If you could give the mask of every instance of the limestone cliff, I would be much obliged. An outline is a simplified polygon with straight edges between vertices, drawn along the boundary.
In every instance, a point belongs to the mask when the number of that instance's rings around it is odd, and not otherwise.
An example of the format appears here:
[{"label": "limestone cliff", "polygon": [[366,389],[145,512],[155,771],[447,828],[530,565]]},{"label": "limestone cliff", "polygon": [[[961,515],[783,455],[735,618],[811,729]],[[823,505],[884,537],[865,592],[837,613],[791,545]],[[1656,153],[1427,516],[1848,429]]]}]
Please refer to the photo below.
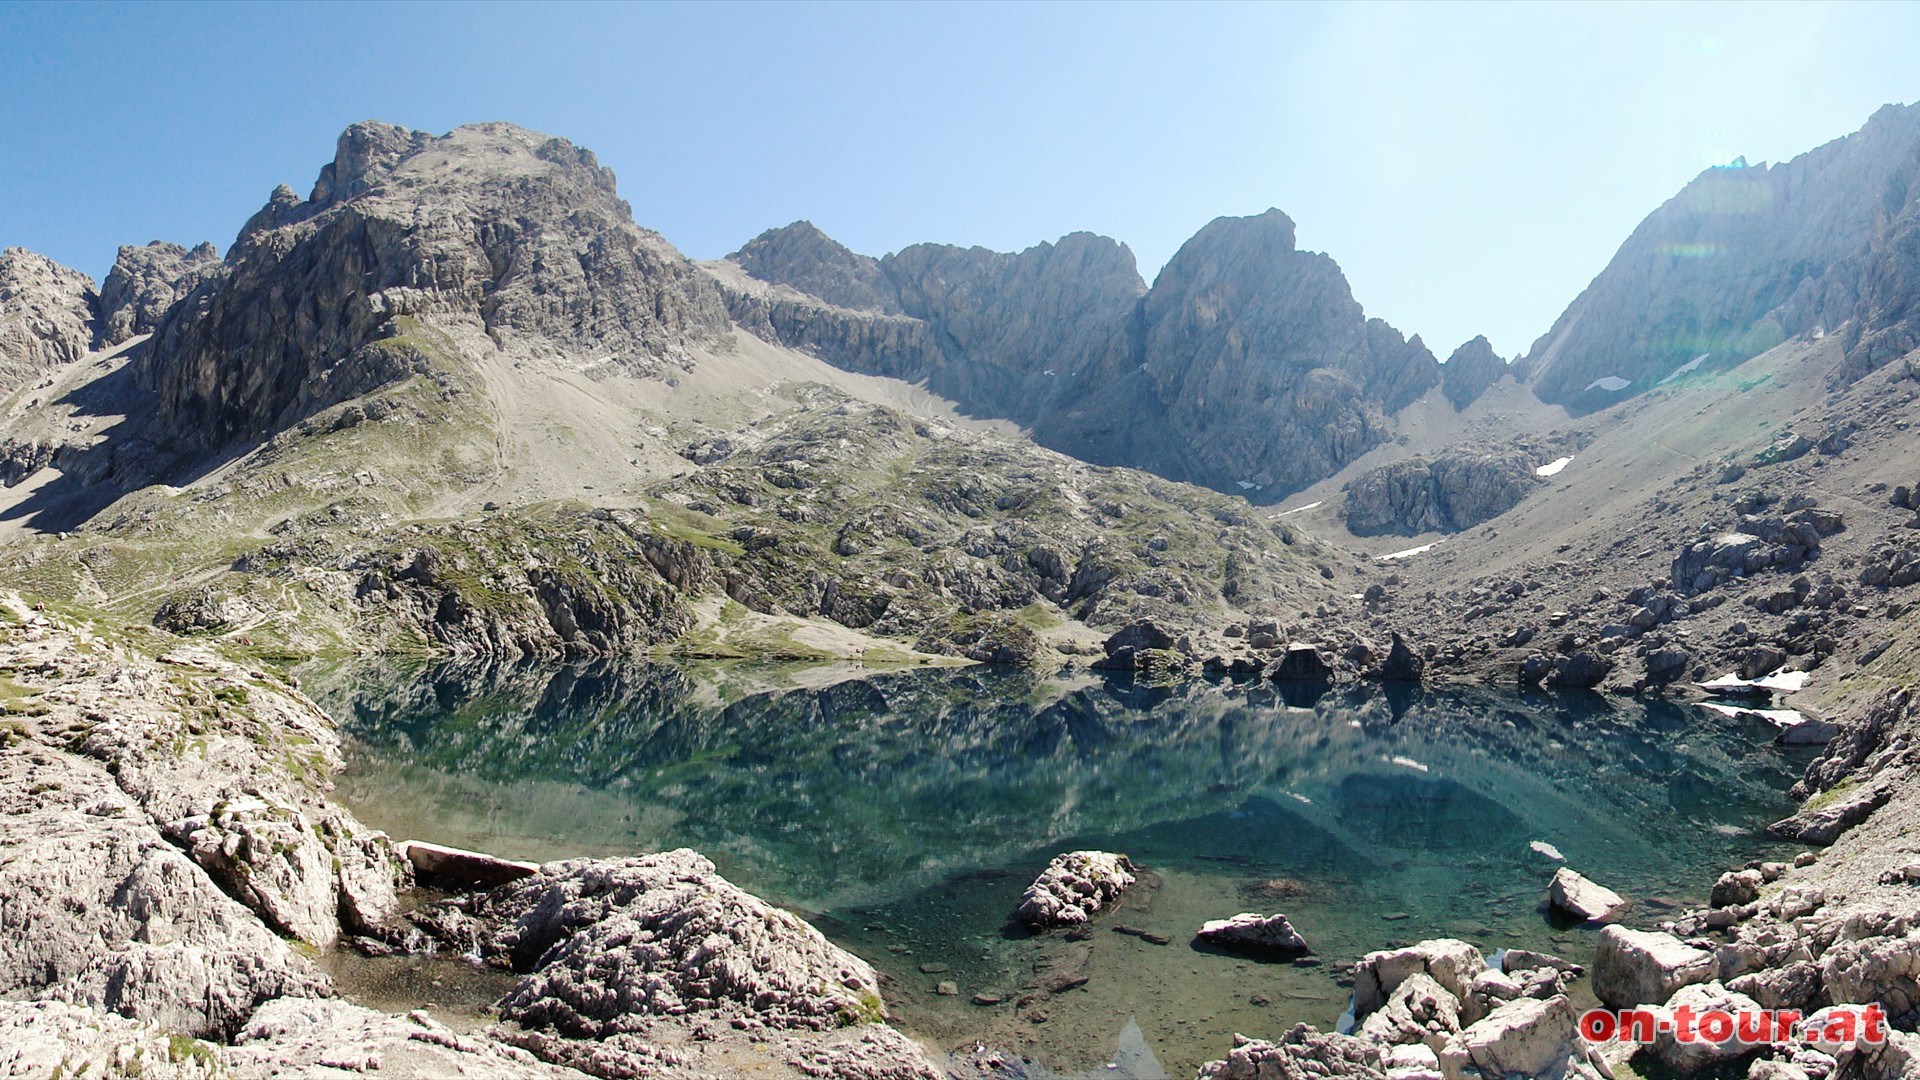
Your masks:
[{"label": "limestone cliff", "polygon": [[79,358],[87,352],[93,336],[92,326],[97,299],[89,277],[22,248],[7,248],[0,252],[0,398],[31,381],[47,370]]},{"label": "limestone cliff", "polygon": [[610,173],[587,150],[507,124],[470,125],[440,137],[371,121],[348,128],[306,200],[283,186],[240,232],[221,276],[203,283],[161,321],[140,375],[156,396],[160,426],[178,445],[208,448],[257,438],[398,375],[386,350],[364,348],[393,332],[398,315],[476,315],[495,342],[516,345],[528,358],[581,370],[608,369],[655,375],[684,362],[692,348],[729,332],[725,308],[714,285],[657,235],[636,227]]},{"label": "limestone cliff", "polygon": [[1224,490],[1283,494],[1328,475],[1385,439],[1387,417],[1437,384],[1440,369],[1423,344],[1364,314],[1336,264],[1325,255],[1296,250],[1291,220],[1271,210],[1253,218],[1220,218],[1187,243],[1148,291],[1138,277],[1130,250],[1112,239],[1081,232],[1013,254],[943,245],[918,244],[876,261],[850,252],[804,222],[763,234],[712,271],[723,283],[734,318],[752,332],[850,369],[922,381],[975,414],[1020,421],[1042,443],[1095,462],[1139,467]]},{"label": "limestone cliff", "polygon": [[173,243],[155,241],[145,245],[120,247],[115,264],[101,287],[95,346],[102,347],[117,345],[135,336],[152,332],[174,303],[191,292],[199,283],[218,274],[222,261],[211,243],[203,243],[190,250]]},{"label": "limestone cliff", "polygon": [[1910,265],[1911,228],[1898,227],[1920,148],[1920,107],[1889,106],[1878,111],[1861,130],[1781,164],[1749,166],[1743,161],[1705,171],[1642,222],[1603,270],[1528,353],[1539,398],[1588,410],[1654,386],[1685,370],[1727,368],[1798,334],[1831,328],[1858,314],[1880,329],[1862,332],[1869,352],[1888,353],[1904,338],[1876,339],[1875,334],[1907,321],[1906,306],[1888,286],[1902,279],[1895,267]]}]

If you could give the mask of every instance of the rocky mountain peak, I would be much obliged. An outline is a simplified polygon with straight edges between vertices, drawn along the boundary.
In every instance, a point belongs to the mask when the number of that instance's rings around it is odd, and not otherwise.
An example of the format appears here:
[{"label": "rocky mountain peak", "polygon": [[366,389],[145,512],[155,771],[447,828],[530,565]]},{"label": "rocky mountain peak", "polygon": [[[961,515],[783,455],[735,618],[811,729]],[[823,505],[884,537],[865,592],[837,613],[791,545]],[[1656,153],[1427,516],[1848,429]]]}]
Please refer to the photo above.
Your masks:
[{"label": "rocky mountain peak", "polygon": [[80,358],[90,349],[98,300],[91,278],[41,255],[16,246],[0,250],[0,398],[39,376],[43,372]]},{"label": "rocky mountain peak", "polygon": [[1417,337],[1409,340],[1383,321],[1366,317],[1336,262],[1324,254],[1296,250],[1293,220],[1276,209],[1252,217],[1215,219],[1174,255],[1142,302],[1137,334],[1140,359],[1186,460],[1167,470],[1213,486],[1288,492],[1332,473],[1386,438],[1386,417],[1416,399],[1439,380],[1438,363]]},{"label": "rocky mountain peak", "polygon": [[408,157],[422,149],[433,138],[428,134],[377,121],[363,121],[350,126],[338,138],[335,159],[323,167],[309,197],[309,201],[323,205],[352,198],[366,191]]},{"label": "rocky mountain peak", "polygon": [[897,291],[876,259],[853,252],[807,221],[803,220],[762,233],[728,257],[756,279],[791,287],[834,305],[855,310],[897,314],[901,311]]},{"label": "rocky mountain peak", "polygon": [[437,137],[384,124],[362,122],[346,130],[306,201],[282,185],[243,231],[220,276],[170,312],[156,331],[141,377],[157,392],[162,435],[199,448],[259,436],[411,369],[392,365],[400,350],[373,343],[405,336],[401,316],[470,323],[498,346],[530,359],[581,369],[656,374],[688,362],[692,350],[730,332],[726,311],[715,286],[658,235],[636,227],[608,169],[571,143],[503,123],[471,125]]},{"label": "rocky mountain peak", "polygon": [[145,245],[120,247],[116,261],[100,290],[99,321],[96,330],[96,348],[116,345],[138,335],[153,332],[169,308],[203,281],[218,275],[223,262],[211,243],[205,241],[190,250],[172,242],[154,241]]},{"label": "rocky mountain peak", "polygon": [[1495,353],[1488,339],[1483,334],[1463,344],[1453,352],[1442,368],[1440,389],[1457,411],[1463,410],[1508,372],[1508,363]]}]

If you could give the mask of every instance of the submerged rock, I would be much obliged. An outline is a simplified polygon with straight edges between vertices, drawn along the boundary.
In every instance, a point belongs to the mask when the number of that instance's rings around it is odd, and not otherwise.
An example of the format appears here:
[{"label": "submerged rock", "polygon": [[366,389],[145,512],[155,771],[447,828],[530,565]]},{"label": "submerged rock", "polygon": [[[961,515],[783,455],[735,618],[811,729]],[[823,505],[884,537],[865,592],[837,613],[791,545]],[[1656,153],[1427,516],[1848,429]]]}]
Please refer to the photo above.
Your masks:
[{"label": "submerged rock", "polygon": [[1387,1074],[1380,1049],[1351,1036],[1322,1033],[1305,1024],[1298,1024],[1275,1043],[1236,1035],[1233,1048],[1225,1059],[1206,1062],[1199,1070],[1198,1080],[1334,1080],[1341,1078],[1385,1080]]},{"label": "submerged rock", "polygon": [[1093,914],[1111,903],[1135,881],[1131,864],[1124,855],[1095,851],[1075,851],[1055,857],[1023,895],[1015,916],[1021,923],[1035,929],[1082,925],[1090,921]]},{"label": "submerged rock", "polygon": [[1254,913],[1240,913],[1228,919],[1207,921],[1196,934],[1198,938],[1222,949],[1258,953],[1302,953],[1311,951],[1305,940],[1296,932],[1284,914],[1265,916]]},{"label": "submerged rock", "polygon": [[1556,874],[1550,886],[1547,899],[1551,908],[1587,922],[1603,922],[1613,918],[1629,903],[1618,894],[1595,883],[1569,868],[1562,867]]}]

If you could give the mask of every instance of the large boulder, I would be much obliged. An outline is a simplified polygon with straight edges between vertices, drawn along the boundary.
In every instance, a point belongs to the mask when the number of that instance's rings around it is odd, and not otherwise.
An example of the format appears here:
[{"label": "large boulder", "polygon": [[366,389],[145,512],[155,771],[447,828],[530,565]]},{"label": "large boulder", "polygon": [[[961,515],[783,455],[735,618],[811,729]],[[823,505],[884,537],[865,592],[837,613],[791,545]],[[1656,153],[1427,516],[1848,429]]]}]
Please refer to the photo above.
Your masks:
[{"label": "large boulder", "polygon": [[1749,1055],[1762,1043],[1741,1043],[1737,1021],[1730,1037],[1722,1040],[1699,1037],[1703,1033],[1696,1027],[1692,1038],[1683,1038],[1678,1019],[1684,1009],[1696,1019],[1708,1011],[1724,1012],[1737,1020],[1743,1016],[1756,1016],[1762,1007],[1752,999],[1728,989],[1716,980],[1682,987],[1667,1003],[1652,1010],[1656,1018],[1656,1033],[1652,1053],[1663,1064],[1683,1075],[1695,1075]]},{"label": "large boulder", "polygon": [[1198,1080],[1387,1080],[1383,1057],[1378,1048],[1358,1038],[1336,1034],[1324,1034],[1307,1025],[1299,1023],[1275,1043],[1234,1035],[1234,1047],[1225,1059],[1206,1062],[1199,1068]]},{"label": "large boulder", "polygon": [[1577,1017],[1571,1001],[1562,994],[1548,999],[1522,999],[1504,1005],[1451,1039],[1439,1053],[1443,1073],[1450,1078],[1467,1076],[1469,1068],[1486,1077],[1503,1077],[1516,1074],[1527,1077],[1556,1076],[1581,1049],[1576,1027]]},{"label": "large boulder", "polygon": [[1877,937],[1837,942],[1820,957],[1822,979],[1833,1003],[1879,1003],[1895,1025],[1907,1026],[1920,1016],[1920,929],[1901,937]]},{"label": "large boulder", "polygon": [[1317,645],[1308,643],[1295,643],[1289,645],[1283,654],[1269,663],[1262,673],[1268,679],[1278,681],[1322,681],[1331,679],[1333,672]]},{"label": "large boulder", "polygon": [[654,855],[618,860],[580,860],[547,865],[539,875],[500,887],[486,897],[481,911],[498,930],[480,943],[483,955],[501,958],[528,974],[501,1003],[502,1016],[528,1028],[550,1028],[572,1037],[598,1038],[645,1030],[650,1019],[696,1012],[745,1015],[772,1027],[815,1029],[882,1018],[877,976],[867,963],[836,947],[800,918],[747,894],[717,875],[711,862],[687,849]]},{"label": "large boulder", "polygon": [[1547,899],[1553,909],[1585,922],[1603,922],[1614,919],[1629,903],[1618,894],[1595,883],[1569,868],[1564,867],[1558,870],[1549,887]]},{"label": "large boulder", "polygon": [[1355,1036],[1383,1047],[1417,1043],[1427,1046],[1437,1054],[1462,1028],[1459,999],[1426,974],[1416,973],[1404,979],[1391,993],[1385,1006],[1367,1015],[1354,1029]]},{"label": "large boulder", "polygon": [[1023,894],[1015,916],[1022,924],[1035,929],[1082,925],[1090,921],[1093,915],[1110,904],[1135,881],[1131,864],[1125,855],[1097,851],[1083,850],[1056,856]]},{"label": "large boulder", "polygon": [[1380,665],[1378,676],[1383,681],[1416,683],[1421,681],[1424,671],[1424,659],[1412,649],[1399,632],[1392,633],[1391,645],[1388,654]]},{"label": "large boulder", "polygon": [[1592,971],[1593,991],[1602,1003],[1613,1009],[1664,1004],[1682,987],[1715,979],[1719,968],[1713,953],[1692,947],[1669,934],[1634,930],[1610,925],[1600,932]]},{"label": "large boulder", "polygon": [[1355,966],[1353,1000],[1355,1017],[1362,1018],[1385,1005],[1393,991],[1414,974],[1425,974],[1457,999],[1466,1000],[1475,977],[1488,967],[1481,952],[1470,943],[1454,939],[1430,939],[1407,948],[1379,951],[1365,955]]}]

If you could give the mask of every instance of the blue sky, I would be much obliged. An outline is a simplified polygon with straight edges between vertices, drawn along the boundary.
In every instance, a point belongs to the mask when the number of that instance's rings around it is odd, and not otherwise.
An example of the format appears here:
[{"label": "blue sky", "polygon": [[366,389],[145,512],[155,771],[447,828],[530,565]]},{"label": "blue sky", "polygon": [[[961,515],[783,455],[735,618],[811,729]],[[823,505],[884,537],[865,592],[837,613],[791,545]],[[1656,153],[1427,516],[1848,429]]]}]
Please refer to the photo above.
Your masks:
[{"label": "blue sky", "polygon": [[1920,99],[1920,5],[1463,5],[541,4],[0,4],[0,244],[25,246],[102,277],[117,245],[158,238],[225,245],[278,182],[305,193],[345,124],[370,117],[440,132],[467,121],[509,120],[587,145],[615,170],[638,219],[696,257],[721,256],[765,228],[805,217],[855,249],[878,254],[924,240],[1017,249],[1082,228],[1127,241],[1148,277],[1210,218],[1280,207],[1298,222],[1300,242],[1341,262],[1362,305],[1445,354],[1477,332],[1507,356],[1523,351],[1608,259],[1635,224],[1701,169],[1733,158],[1780,161],[1856,129],[1879,104]]}]

